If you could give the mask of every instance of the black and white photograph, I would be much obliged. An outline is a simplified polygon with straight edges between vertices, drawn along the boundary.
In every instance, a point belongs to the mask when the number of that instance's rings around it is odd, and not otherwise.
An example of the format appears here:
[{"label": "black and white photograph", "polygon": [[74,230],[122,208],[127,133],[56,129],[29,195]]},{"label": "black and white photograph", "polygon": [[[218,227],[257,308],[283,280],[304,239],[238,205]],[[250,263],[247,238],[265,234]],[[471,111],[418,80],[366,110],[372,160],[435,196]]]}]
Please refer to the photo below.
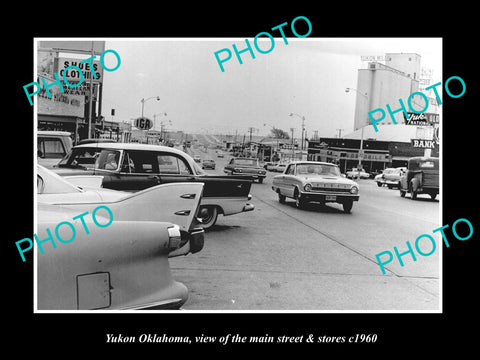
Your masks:
[{"label": "black and white photograph", "polygon": [[[72,40],[50,41],[37,39],[38,81],[27,89],[37,92],[37,197],[38,235],[36,257],[38,310],[108,310],[181,308],[188,311],[218,310],[289,311],[441,311],[441,232],[441,115],[436,78],[442,69],[442,39],[314,38],[285,39],[264,35],[251,41],[235,39],[107,39],[103,41]],[[109,207],[99,212],[108,226],[96,226],[95,207]],[[387,113],[384,120],[369,120],[369,110]],[[468,236],[468,222],[457,224],[463,237]],[[53,74],[47,72],[45,64],[52,64]],[[418,114],[421,119],[411,123],[409,119]]]},{"label": "black and white photograph", "polygon": [[140,36],[107,35],[34,33],[21,47],[32,59],[17,82],[17,106],[31,115],[21,127],[31,134],[22,155],[25,206],[32,218],[8,237],[8,257],[20,271],[23,313],[46,324],[52,319],[60,326],[90,325],[85,341],[109,347],[123,346],[216,347],[226,349],[230,346],[346,347],[392,345],[401,334],[398,320],[414,334],[448,327],[445,318],[457,306],[450,300],[474,283],[470,270],[471,244],[477,240],[475,212],[469,208],[477,194],[464,196],[468,184],[475,189],[475,167],[465,115],[471,103],[474,85],[467,68],[452,67],[452,38],[442,34],[407,36],[370,32],[363,36],[331,32],[323,36],[315,28],[320,18],[309,13],[287,12],[245,25],[245,35],[240,31],[174,36],[157,32]]}]

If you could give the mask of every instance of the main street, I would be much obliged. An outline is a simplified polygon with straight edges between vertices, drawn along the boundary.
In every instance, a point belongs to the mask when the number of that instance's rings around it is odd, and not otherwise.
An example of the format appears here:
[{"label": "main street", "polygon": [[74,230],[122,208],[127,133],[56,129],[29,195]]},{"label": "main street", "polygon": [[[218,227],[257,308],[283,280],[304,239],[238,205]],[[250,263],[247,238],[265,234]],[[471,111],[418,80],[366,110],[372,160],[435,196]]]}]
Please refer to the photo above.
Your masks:
[{"label": "main street", "polygon": [[[173,277],[188,286],[190,297],[182,309],[191,310],[307,310],[323,311],[348,310],[354,311],[369,310],[439,310],[441,295],[440,265],[442,242],[438,233],[432,235],[432,230],[441,226],[439,200],[431,200],[428,195],[420,195],[416,201],[400,197],[398,190],[379,187],[370,179],[357,180],[360,186],[360,200],[354,204],[351,214],[343,213],[341,205],[332,202],[323,207],[313,203],[304,209],[297,209],[291,199],[281,205],[271,187],[272,179],[277,173],[269,172],[263,184],[253,183],[251,191],[255,211],[226,217],[220,215],[216,225],[206,233],[204,249],[199,253],[179,258],[170,258]],[[406,240],[413,245],[420,234],[430,234],[436,239],[437,250],[427,258],[417,254],[414,262],[410,254],[402,256],[403,268],[396,257],[386,267],[387,271],[384,276],[375,259],[376,254],[387,250],[392,252],[395,245],[401,254],[408,250]],[[223,175],[223,167],[230,157],[217,158],[213,150],[203,151],[194,148],[191,153],[215,159],[216,169],[206,171]],[[426,254],[432,248],[427,240],[419,245]]]}]

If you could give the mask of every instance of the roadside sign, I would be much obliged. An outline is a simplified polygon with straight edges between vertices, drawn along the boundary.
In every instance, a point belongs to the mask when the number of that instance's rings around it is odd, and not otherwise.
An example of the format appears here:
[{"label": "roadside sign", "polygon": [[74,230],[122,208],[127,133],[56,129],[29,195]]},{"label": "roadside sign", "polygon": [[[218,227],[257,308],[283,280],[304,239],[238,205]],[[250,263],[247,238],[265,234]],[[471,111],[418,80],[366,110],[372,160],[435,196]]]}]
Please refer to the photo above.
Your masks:
[{"label": "roadside sign", "polygon": [[145,117],[140,117],[135,120],[135,127],[136,127],[141,130],[148,130],[152,128],[153,124],[153,122],[149,119]]}]

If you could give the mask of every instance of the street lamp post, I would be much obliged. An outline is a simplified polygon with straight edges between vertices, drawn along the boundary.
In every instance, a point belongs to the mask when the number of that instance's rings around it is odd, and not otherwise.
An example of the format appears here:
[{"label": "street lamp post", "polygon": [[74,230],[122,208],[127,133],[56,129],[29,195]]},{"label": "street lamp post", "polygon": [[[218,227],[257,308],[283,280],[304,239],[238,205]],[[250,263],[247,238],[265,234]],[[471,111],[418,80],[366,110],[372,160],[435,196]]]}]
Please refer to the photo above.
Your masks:
[{"label": "street lamp post", "polygon": [[303,156],[304,144],[304,140],[305,124],[304,126],[305,117],[295,113],[290,113],[289,116],[292,117],[294,115],[298,117],[302,120],[302,129],[301,142],[301,146],[302,154]]},{"label": "street lamp post", "polygon": [[[363,155],[363,142],[364,132],[364,128],[366,125],[367,124],[362,124],[361,131],[361,138],[359,155],[358,160],[359,158],[358,164],[358,168],[361,169],[362,167],[362,162],[361,162]],[[345,90],[346,94],[347,93],[351,90],[353,90],[357,92],[359,94],[363,96],[368,100],[368,94],[366,93],[364,94],[360,92],[356,89],[347,87]]]},{"label": "street lamp post", "polygon": [[158,100],[159,102],[160,98],[159,96],[153,96],[155,97],[146,98],[148,99],[143,98],[140,100],[142,104],[142,113],[141,115],[143,119],[144,116],[144,103],[149,100],[156,98],[157,102]]}]

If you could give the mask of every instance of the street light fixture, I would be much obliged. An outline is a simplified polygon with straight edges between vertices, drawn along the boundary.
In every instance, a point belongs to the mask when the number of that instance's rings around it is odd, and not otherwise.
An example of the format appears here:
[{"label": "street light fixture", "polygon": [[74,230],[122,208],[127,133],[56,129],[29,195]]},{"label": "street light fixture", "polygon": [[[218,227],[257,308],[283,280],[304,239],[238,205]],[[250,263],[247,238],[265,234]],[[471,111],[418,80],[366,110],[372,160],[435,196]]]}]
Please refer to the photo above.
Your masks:
[{"label": "street light fixture", "polygon": [[160,97],[158,96],[153,96],[155,97],[146,98],[148,99],[143,98],[140,100],[142,104],[142,119],[144,116],[144,103],[149,100],[157,98],[156,99],[158,102],[160,99]]}]

